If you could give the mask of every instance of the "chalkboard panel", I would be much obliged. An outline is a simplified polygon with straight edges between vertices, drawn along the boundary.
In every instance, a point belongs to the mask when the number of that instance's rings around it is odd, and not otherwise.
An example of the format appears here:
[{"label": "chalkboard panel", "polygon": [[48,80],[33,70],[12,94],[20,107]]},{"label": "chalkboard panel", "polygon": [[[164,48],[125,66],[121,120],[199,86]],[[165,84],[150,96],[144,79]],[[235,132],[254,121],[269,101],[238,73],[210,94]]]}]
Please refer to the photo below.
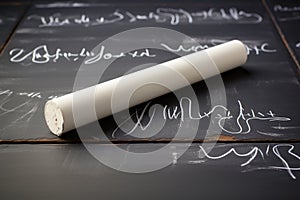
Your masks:
[{"label": "chalkboard panel", "polygon": [[[172,161],[169,167],[153,172],[144,174],[130,174],[117,171],[107,167],[96,160],[80,145],[4,145],[0,145],[0,157],[1,161],[0,170],[0,185],[1,199],[82,199],[87,197],[91,199],[119,199],[124,197],[132,199],[181,199],[185,198],[194,199],[260,199],[299,199],[299,163],[300,148],[299,144],[270,144],[260,143],[238,144],[219,144],[201,160],[198,156],[202,153],[200,144],[193,144],[183,156],[177,159],[175,153],[182,148],[182,144],[174,144],[164,156]],[[148,151],[154,148],[161,148],[165,144],[124,144],[117,147],[137,152]],[[149,163],[139,163],[148,165],[159,162],[158,160],[149,160]],[[123,166],[128,164],[128,160],[124,158]],[[104,144],[97,147],[106,149]]]},{"label": "chalkboard panel", "polygon": [[[86,58],[93,60],[100,52],[91,52],[96,44],[115,34],[129,29],[150,26],[167,28],[179,31],[197,40],[201,46],[193,47],[184,47],[188,53],[219,44],[232,39],[239,39],[245,42],[249,51],[249,60],[242,68],[226,73],[222,76],[226,90],[227,104],[225,109],[217,111],[222,113],[221,117],[211,119],[216,127],[223,129],[221,140],[299,140],[300,118],[298,111],[300,107],[299,81],[293,70],[294,66],[271,21],[260,1],[254,3],[225,1],[220,2],[211,1],[203,3],[169,4],[156,3],[152,4],[87,4],[83,6],[71,4],[60,6],[53,6],[53,4],[36,4],[29,10],[0,59],[0,94],[1,112],[0,137],[2,141],[13,140],[21,140],[50,139],[57,141],[64,141],[51,134],[45,124],[43,117],[43,104],[48,100],[72,91],[75,76],[81,63]],[[180,104],[173,94],[169,94],[131,109],[132,119],[137,124],[129,128],[125,122],[121,126],[127,126],[127,131],[121,131],[111,117],[101,120],[100,124],[109,138],[115,140],[171,140],[180,126],[180,119],[172,117],[172,113],[176,115],[175,110],[179,111]],[[127,55],[113,62],[100,81],[102,82],[122,75],[135,66],[145,63],[159,63],[176,57],[176,52],[184,41],[167,40],[169,36],[162,33],[158,39],[165,51],[153,49],[140,49],[137,53],[145,55],[138,58]],[[198,131],[195,140],[204,140],[212,113],[216,109],[210,105],[209,93],[206,84],[203,82],[193,85],[201,112],[197,115],[200,126],[195,128],[184,123],[185,128]],[[152,104],[159,104],[166,107],[167,113],[156,113],[155,118],[166,122],[166,126],[157,134],[149,137],[145,128],[149,124],[157,126],[151,118],[141,116],[144,111],[151,116],[149,109]],[[100,135],[91,129],[90,133],[85,135],[83,139],[101,141],[105,135]],[[74,130],[66,136],[71,139],[79,139]],[[143,137],[137,138],[133,137],[130,133],[134,129]],[[94,63],[101,67],[105,60],[101,59]],[[129,43],[138,42],[135,38],[127,38]],[[220,120],[226,120],[224,127],[217,124]],[[212,133],[211,140],[218,139],[217,134]],[[118,48],[113,50],[118,53]]]},{"label": "chalkboard panel", "polygon": [[300,32],[299,28],[295,28],[300,26],[300,1],[288,1],[280,2],[282,1],[271,0],[273,1],[268,1],[270,8],[276,19],[281,29],[284,34],[286,39],[298,60],[298,64],[299,64],[300,58],[300,37],[299,39]]},{"label": "chalkboard panel", "polygon": [[[6,4],[0,2],[0,43],[0,55],[5,43],[12,32],[12,31],[20,19],[20,18],[24,12],[24,11],[26,7],[27,6],[18,4],[20,5],[11,4],[13,5]],[[5,4],[4,5],[1,5],[1,4]]]}]

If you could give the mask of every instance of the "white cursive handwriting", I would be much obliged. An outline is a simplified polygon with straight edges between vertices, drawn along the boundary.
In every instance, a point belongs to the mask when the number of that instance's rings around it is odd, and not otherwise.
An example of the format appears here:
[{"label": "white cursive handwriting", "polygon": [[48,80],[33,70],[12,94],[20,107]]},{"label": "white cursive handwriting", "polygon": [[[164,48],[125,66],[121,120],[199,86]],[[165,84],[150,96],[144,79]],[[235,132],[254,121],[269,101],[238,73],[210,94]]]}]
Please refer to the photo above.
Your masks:
[{"label": "white cursive handwriting", "polygon": [[[161,44],[162,47],[171,52],[187,52],[187,53],[200,51],[208,48],[212,46],[214,46],[225,43],[227,41],[223,40],[213,40],[212,39],[211,44],[202,44],[185,47],[181,44],[175,47],[172,47],[166,44],[162,43]],[[256,43],[255,45],[251,44],[246,44],[247,52],[248,56],[251,52],[252,53],[255,55],[259,55],[262,53],[273,53],[277,52],[277,50],[273,48],[269,48],[269,44],[265,42],[264,43],[257,45]]]},{"label": "white cursive handwriting", "polygon": [[118,58],[126,56],[129,56],[133,58],[148,57],[154,57],[157,55],[152,54],[149,49],[138,50],[131,52],[126,53],[122,52],[115,54],[105,51],[105,46],[101,46],[99,52],[87,51],[85,47],[76,52],[64,51],[60,48],[58,48],[51,54],[47,45],[41,45],[26,53],[23,48],[15,48],[9,51],[9,55],[11,56],[10,61],[16,63],[22,62],[28,59],[33,63],[40,64],[51,62],[49,61],[56,62],[62,58],[66,60],[75,62],[82,58],[88,58],[83,62],[86,64],[91,64],[97,62],[101,60],[108,60],[114,58]]},{"label": "white cursive handwriting", "polygon": [[[287,153],[298,161],[300,161],[300,156],[293,152],[294,148],[295,148],[294,145],[290,144],[277,144],[272,147],[271,148],[269,144],[264,151],[263,150],[257,146],[251,147],[249,151],[245,153],[240,153],[233,147],[224,153],[222,153],[219,155],[211,155],[207,152],[203,146],[199,145],[200,150],[198,152],[198,158],[200,158],[200,161],[203,161],[203,158],[209,158],[207,159],[217,160],[225,158],[227,156],[232,154],[240,158],[245,157],[249,157],[249,159],[245,162],[244,162],[239,166],[244,167],[251,164],[255,158],[256,160],[257,156],[260,156],[264,161],[266,157],[271,156],[270,149],[275,156],[275,157],[279,159],[283,166],[276,166],[258,167],[252,168],[245,170],[245,172],[249,171],[267,169],[269,170],[272,169],[286,170],[291,177],[291,178],[296,179],[296,176],[294,175],[294,171],[300,171],[300,164],[299,167],[291,167],[288,161],[278,150],[284,147],[288,147]],[[203,163],[201,162],[191,161],[190,163],[194,164],[195,163]]]},{"label": "white cursive handwriting", "polygon": [[111,13],[106,16],[101,16],[92,18],[86,14],[82,14],[77,17],[62,17],[60,13],[57,13],[47,17],[43,16],[36,15],[32,15],[27,18],[28,20],[37,19],[40,21],[39,27],[58,27],[72,25],[95,26],[100,25],[111,24],[119,22],[124,22],[133,23],[141,21],[153,21],[157,23],[168,23],[174,25],[189,23],[187,24],[198,23],[204,21],[225,21],[232,22],[239,21],[239,23],[250,23],[254,24],[262,22],[263,19],[262,16],[257,13],[246,12],[246,11],[236,8],[230,8],[226,9],[222,8],[210,8],[206,10],[202,10],[194,12],[190,12],[184,9],[180,8],[158,8],[152,11],[145,13],[135,13],[125,10],[117,9]]},{"label": "white cursive handwriting", "polygon": [[[123,130],[123,126],[133,117],[138,118],[137,122],[131,129],[126,131],[126,135],[129,135],[139,128],[141,131],[145,131],[149,127],[155,116],[161,115],[163,120],[174,120],[179,119],[182,123],[186,117],[192,120],[201,120],[205,118],[209,118],[214,112],[218,111],[216,117],[212,120],[216,122],[220,129],[229,134],[249,134],[252,130],[251,121],[267,121],[272,122],[276,121],[281,122],[290,121],[290,118],[286,117],[282,117],[278,116],[271,110],[265,113],[259,112],[254,111],[254,109],[250,109],[247,113],[240,100],[238,100],[238,114],[234,115],[227,108],[222,105],[217,105],[207,112],[192,114],[192,100],[187,97],[182,97],[179,102],[179,106],[172,107],[165,105],[162,110],[161,113],[157,113],[157,109],[153,109],[152,113],[149,112],[150,116],[148,121],[144,126],[141,121],[147,115],[146,110],[149,106],[149,104],[146,105],[140,115],[136,112],[121,123],[112,133],[112,137],[115,137],[117,130]],[[238,128],[234,130],[226,128],[224,124],[225,120],[230,121]],[[184,102],[187,102],[187,109],[184,109]]]}]

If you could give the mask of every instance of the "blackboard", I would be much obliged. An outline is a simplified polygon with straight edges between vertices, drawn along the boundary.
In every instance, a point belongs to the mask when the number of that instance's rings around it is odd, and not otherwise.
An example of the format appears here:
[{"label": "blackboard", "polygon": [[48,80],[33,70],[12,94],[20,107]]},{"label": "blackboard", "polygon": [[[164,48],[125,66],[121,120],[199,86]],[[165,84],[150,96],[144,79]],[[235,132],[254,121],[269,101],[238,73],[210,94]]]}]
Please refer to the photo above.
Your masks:
[{"label": "blackboard", "polygon": [[269,5],[270,5],[270,9],[274,15],[279,26],[279,28],[284,34],[284,38],[289,45],[289,46],[294,54],[293,56],[296,57],[298,66],[299,66],[300,54],[300,43],[299,34],[300,34],[299,30],[300,29],[294,28],[299,26],[300,24],[300,8],[299,10],[300,2],[298,1],[286,1],[282,2],[273,0],[274,1],[268,1]]},{"label": "blackboard", "polygon": [[[118,172],[100,164],[79,144],[51,145],[25,145],[1,145],[0,153],[2,162],[7,164],[0,164],[0,189],[2,199],[80,199],[88,197],[90,199],[119,199],[124,197],[132,199],[181,199],[185,198],[194,199],[202,198],[207,199],[276,199],[299,199],[299,179],[293,180],[287,170],[276,169],[276,167],[285,167],[280,158],[273,153],[273,147],[278,149],[282,158],[289,160],[289,166],[299,168],[299,160],[287,152],[291,147],[295,147],[292,152],[299,156],[299,143],[286,146],[282,144],[263,144],[259,143],[229,144],[220,143],[209,156],[216,157],[224,154],[234,148],[239,154],[245,154],[254,149],[262,150],[262,156],[260,152],[248,165],[243,166],[251,157],[243,156],[239,157],[232,153],[225,157],[217,160],[205,158],[202,160],[198,160],[200,145],[194,144],[178,161],[162,170],[144,174],[131,174]],[[129,148],[133,151],[147,150],[163,146],[163,144],[120,144],[124,148]],[[299,171],[292,170],[293,175],[299,178]],[[175,147],[180,150],[180,143]],[[170,152],[170,160],[174,158]],[[266,155],[268,145],[270,150]],[[155,161],[149,161],[148,165]]]},{"label": "blackboard", "polygon": [[[0,3],[0,17],[14,13],[12,22],[0,26],[0,43],[3,47],[0,57],[0,184],[1,199],[122,199],[188,199],[299,199],[300,159],[299,133],[300,129],[300,100],[299,67],[293,56],[300,56],[295,44],[297,40],[296,27],[299,20],[281,21],[283,17],[297,16],[298,11],[285,13],[275,9],[276,5],[295,7],[298,3],[257,0],[249,2],[233,0],[217,1],[195,1],[191,0],[177,1],[162,1],[156,0],[152,2],[108,0],[71,1],[61,2],[46,0],[35,0]],[[173,40],[163,33],[155,40],[160,42],[163,50],[151,49],[138,49],[137,54],[145,56],[135,57],[130,53],[112,63],[98,82],[103,82],[122,75],[135,66],[145,63],[159,63],[178,57],[175,53],[178,49],[184,49],[188,53],[203,49],[234,39],[240,39],[248,46],[249,59],[244,66],[222,74],[226,93],[227,107],[211,107],[207,82],[200,82],[192,85],[195,92],[200,110],[198,117],[199,126],[195,127],[185,123],[180,123],[179,112],[187,112],[173,94],[168,94],[130,109],[131,118],[135,123],[132,127],[124,122],[120,128],[111,116],[95,122],[101,126],[106,134],[100,135],[87,125],[87,130],[92,130],[82,137],[74,130],[61,137],[51,134],[44,121],[43,114],[44,103],[48,100],[72,92],[76,74],[84,59],[93,60],[100,53],[92,50],[96,44],[117,33],[131,29],[151,26],[167,28],[181,32],[199,41],[200,46],[181,46],[183,41]],[[170,148],[163,152],[164,160],[150,159],[137,165],[152,166],[167,161],[170,165],[154,172],[138,174],[125,173],[108,167],[96,159],[86,148],[86,144],[96,145],[100,150],[110,156],[114,153],[107,150],[113,147],[137,153],[151,152],[160,149],[169,144]],[[208,123],[211,119],[215,126],[221,128],[217,121],[226,118],[221,136],[213,133],[207,138]],[[158,121],[165,121],[165,127],[157,134],[148,136],[147,127],[158,126]],[[120,168],[136,162],[126,155],[120,158]],[[186,135],[171,143],[175,133],[183,125]],[[153,114],[152,105],[161,105],[166,111]],[[106,61],[101,59],[93,63],[101,68]],[[128,43],[141,42],[136,38],[127,38]],[[196,137],[191,141],[189,136],[192,131],[197,131]],[[213,118],[212,112],[221,111],[219,118]],[[109,144],[103,139],[106,135],[114,144]],[[215,147],[210,151],[204,147],[211,145]],[[192,142],[182,156],[179,154]],[[130,134],[132,130],[143,137]],[[124,113],[117,113],[120,118],[125,117]]]},{"label": "blackboard", "polygon": [[1,3],[0,1],[0,30],[1,28],[0,35],[0,54],[2,50],[2,49],[7,41],[12,33],[14,28],[15,28],[21,17],[23,15],[26,8],[26,5],[17,5],[19,4],[13,5],[7,4],[3,2]]},{"label": "blackboard", "polygon": [[[162,3],[144,4],[133,3],[123,4],[75,4],[33,4],[16,30],[11,42],[7,45],[1,57],[1,100],[2,104],[1,125],[1,140],[52,139],[56,141],[60,139],[50,133],[45,124],[43,117],[43,107],[46,100],[71,92],[77,70],[87,53],[78,56],[81,51],[89,51],[99,42],[116,33],[133,28],[152,26],[168,28],[179,31],[197,39],[202,46],[212,46],[233,39],[240,39],[248,45],[249,51],[249,60],[243,67],[224,74],[223,79],[227,94],[227,108],[232,114],[232,120],[226,120],[221,139],[230,140],[298,140],[300,99],[299,92],[299,79],[294,72],[295,67],[273,24],[264,7],[259,1],[255,4],[251,3],[231,2],[213,2],[166,5]],[[101,81],[107,80],[120,76],[137,64],[152,62],[159,63],[177,57],[173,53],[149,51],[156,56],[136,58],[128,57],[121,58],[112,64]],[[115,140],[135,140],[130,135],[118,130],[112,117],[100,121],[108,137]],[[202,114],[210,112],[209,98],[205,83],[201,82],[193,85],[197,95]],[[151,140],[170,139],[179,126],[178,120],[165,119],[167,124],[161,132],[147,139]],[[178,101],[170,94],[150,102],[168,106],[171,113],[178,105]],[[204,139],[209,119],[200,120],[199,130],[195,139],[200,141]],[[171,41],[166,39],[164,45],[166,49],[175,49],[179,47],[181,41]],[[178,21],[171,17],[179,15],[183,11],[191,15],[193,21],[189,23],[183,15]],[[86,138],[100,140],[102,136],[92,133]],[[132,109],[132,112],[144,110],[147,103]],[[66,136],[78,140],[74,131]],[[249,126],[245,124],[247,118],[252,118]],[[267,120],[257,120],[256,117],[271,118]],[[142,125],[144,126],[150,121],[145,118]],[[244,110],[242,121],[239,115]],[[168,36],[162,34],[162,41]],[[70,53],[77,56],[63,56]],[[139,113],[132,118],[140,118]],[[58,50],[61,54],[56,57]],[[151,17],[154,13],[157,18]],[[142,15],[147,18],[140,19]],[[209,139],[215,140],[213,136]]]}]

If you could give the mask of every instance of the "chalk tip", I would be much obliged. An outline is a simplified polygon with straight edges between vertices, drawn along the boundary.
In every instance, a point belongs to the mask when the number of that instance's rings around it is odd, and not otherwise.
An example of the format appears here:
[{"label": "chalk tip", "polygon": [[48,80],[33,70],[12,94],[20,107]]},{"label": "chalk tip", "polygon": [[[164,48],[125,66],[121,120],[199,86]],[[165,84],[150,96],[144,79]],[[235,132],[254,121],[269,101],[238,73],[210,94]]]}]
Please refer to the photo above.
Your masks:
[{"label": "chalk tip", "polygon": [[58,106],[53,100],[49,100],[51,101],[46,102],[44,109],[44,116],[48,127],[52,133],[58,136],[61,136],[63,132],[64,128],[64,122],[63,115],[60,108]]}]

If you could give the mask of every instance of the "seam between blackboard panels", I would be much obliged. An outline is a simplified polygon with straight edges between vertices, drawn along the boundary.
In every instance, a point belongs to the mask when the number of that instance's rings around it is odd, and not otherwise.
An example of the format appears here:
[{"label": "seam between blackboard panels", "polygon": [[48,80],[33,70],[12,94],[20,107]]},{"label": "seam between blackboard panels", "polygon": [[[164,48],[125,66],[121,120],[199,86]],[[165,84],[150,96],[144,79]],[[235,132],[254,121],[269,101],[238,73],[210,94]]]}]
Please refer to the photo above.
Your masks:
[{"label": "seam between blackboard panels", "polygon": [[9,43],[13,37],[13,34],[14,36],[16,30],[19,26],[22,21],[23,21],[24,17],[27,13],[27,12],[31,6],[31,5],[22,4],[22,5],[26,5],[26,6],[23,12],[19,18],[19,19],[12,30],[8,37],[4,43],[0,48],[0,57],[4,51],[4,50]]},{"label": "seam between blackboard panels", "polygon": [[287,41],[284,34],[283,33],[274,16],[266,2],[266,0],[261,0],[263,5],[265,8],[273,23],[284,45],[287,49],[289,53],[292,58],[292,59],[296,65],[298,69],[298,74],[299,76],[300,65],[295,55]]},{"label": "seam between blackboard panels", "polygon": [[[187,140],[179,140],[173,141],[170,139],[165,140],[159,139],[161,140],[112,140],[111,142],[103,141],[86,140],[85,143],[98,144],[152,144],[167,144],[171,142],[175,144],[177,143],[180,144],[188,143],[187,144],[193,143],[197,144],[198,143],[300,143],[300,139],[285,139],[281,140],[263,139],[251,139],[229,140],[209,140],[204,142],[203,140],[195,140],[191,141]],[[80,144],[83,142],[80,140],[71,140],[49,139],[33,139],[31,140],[21,139],[19,140],[0,140],[0,145],[7,144]]]},{"label": "seam between blackboard panels", "polygon": [[[0,6],[4,5],[4,6],[8,5],[15,6],[22,5],[23,3],[15,1],[11,2],[0,2]],[[26,3],[25,2],[25,4],[26,4]]]}]

